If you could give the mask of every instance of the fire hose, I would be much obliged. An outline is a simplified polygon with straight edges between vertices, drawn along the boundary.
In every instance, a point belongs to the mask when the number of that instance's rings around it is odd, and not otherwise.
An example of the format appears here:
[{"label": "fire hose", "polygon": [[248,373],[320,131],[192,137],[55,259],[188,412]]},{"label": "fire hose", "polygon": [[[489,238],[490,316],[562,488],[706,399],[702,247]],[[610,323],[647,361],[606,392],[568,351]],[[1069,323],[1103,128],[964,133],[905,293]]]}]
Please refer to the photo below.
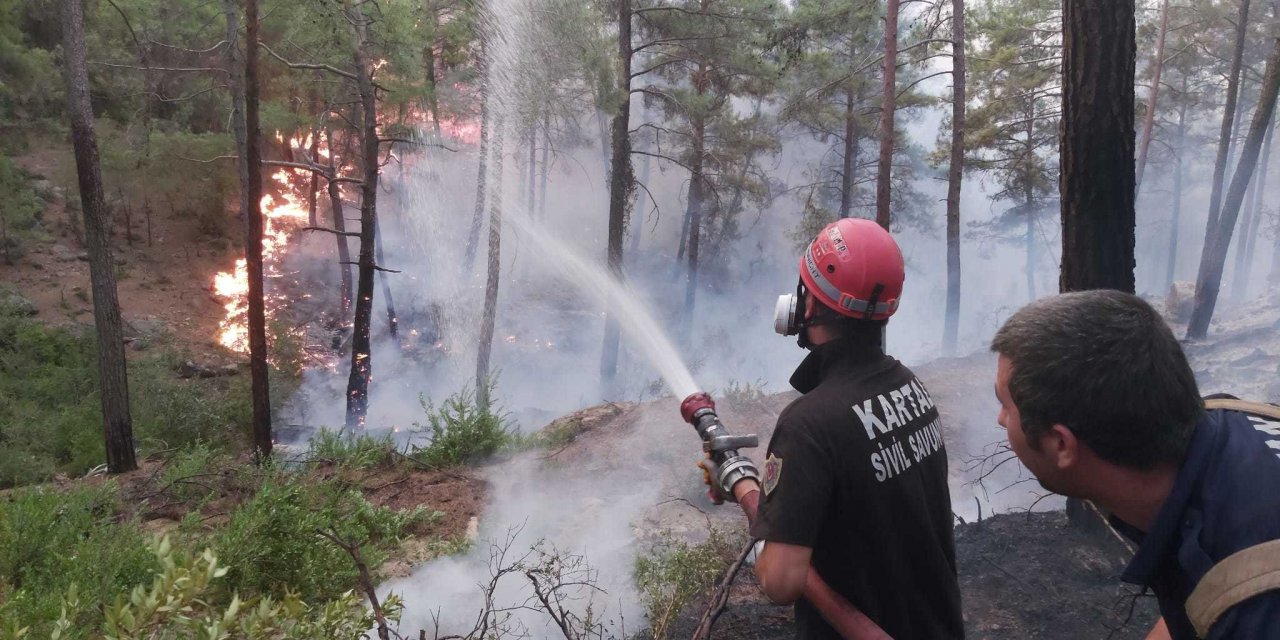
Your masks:
[{"label": "fire hose", "polygon": [[[714,401],[706,392],[698,392],[685,398],[680,407],[682,418],[694,427],[703,443],[703,449],[714,466],[709,482],[714,483],[713,490],[718,490],[730,500],[734,500],[734,485],[743,480],[751,480],[759,485],[759,474],[753,462],[738,450],[758,447],[758,437],[754,434],[738,436],[730,433],[717,415]],[[832,588],[810,566],[803,595],[818,611],[823,618],[846,640],[892,640],[883,630]],[[758,488],[743,494],[739,501],[750,524],[755,522],[760,494]]]}]

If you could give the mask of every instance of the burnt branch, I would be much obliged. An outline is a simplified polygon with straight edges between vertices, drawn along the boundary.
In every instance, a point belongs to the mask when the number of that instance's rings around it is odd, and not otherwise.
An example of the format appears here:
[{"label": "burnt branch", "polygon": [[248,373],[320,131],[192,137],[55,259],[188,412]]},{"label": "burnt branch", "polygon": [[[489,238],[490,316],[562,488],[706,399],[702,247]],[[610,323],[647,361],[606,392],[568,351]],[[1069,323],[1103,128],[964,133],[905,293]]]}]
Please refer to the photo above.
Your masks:
[{"label": "burnt branch", "polygon": [[733,583],[742,566],[757,542],[753,539],[748,541],[733,563],[726,571],[725,575],[717,586],[709,603],[702,615],[692,640],[708,640],[711,636],[711,632],[716,622],[726,608]]},{"label": "burnt branch", "polygon": [[[372,265],[372,267],[375,271],[379,271],[389,273],[401,273],[401,271],[387,268],[376,265]],[[359,262],[348,261],[339,263],[345,265],[350,265],[359,266]],[[360,233],[351,233],[349,232],[344,235],[349,235],[359,237]]]},{"label": "burnt branch", "polygon": [[[360,238],[360,233],[356,232],[337,231],[337,230],[324,227],[314,226],[308,226],[301,229],[304,231],[321,231],[339,236]],[[341,264],[357,264],[352,262],[344,262]]]}]

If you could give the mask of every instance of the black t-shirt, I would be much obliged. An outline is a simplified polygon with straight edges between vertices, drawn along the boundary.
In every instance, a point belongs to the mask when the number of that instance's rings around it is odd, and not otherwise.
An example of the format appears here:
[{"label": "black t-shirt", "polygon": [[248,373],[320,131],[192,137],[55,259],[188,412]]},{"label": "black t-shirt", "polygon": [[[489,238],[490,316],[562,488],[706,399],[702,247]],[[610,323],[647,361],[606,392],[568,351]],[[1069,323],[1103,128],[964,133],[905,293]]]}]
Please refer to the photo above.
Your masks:
[{"label": "black t-shirt", "polygon": [[[792,385],[804,394],[781,413],[767,452],[758,517],[751,529],[753,537],[813,548],[812,566],[835,591],[841,594],[897,640],[964,638],[956,565],[946,452],[942,442],[938,413],[927,391],[910,370],[875,346],[842,340],[815,347],[791,378]],[[803,598],[795,606],[799,639],[838,638],[836,633]]]}]

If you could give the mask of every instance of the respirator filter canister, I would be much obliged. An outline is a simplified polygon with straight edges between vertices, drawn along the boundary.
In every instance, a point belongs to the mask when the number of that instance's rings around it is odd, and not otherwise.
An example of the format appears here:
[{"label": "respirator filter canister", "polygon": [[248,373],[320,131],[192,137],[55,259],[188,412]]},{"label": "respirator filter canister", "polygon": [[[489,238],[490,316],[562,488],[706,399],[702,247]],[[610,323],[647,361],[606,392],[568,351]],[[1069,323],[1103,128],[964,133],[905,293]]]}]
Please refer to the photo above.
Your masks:
[{"label": "respirator filter canister", "polygon": [[798,335],[800,328],[798,313],[798,296],[794,294],[785,294],[778,297],[775,307],[774,329],[777,333],[784,336]]}]

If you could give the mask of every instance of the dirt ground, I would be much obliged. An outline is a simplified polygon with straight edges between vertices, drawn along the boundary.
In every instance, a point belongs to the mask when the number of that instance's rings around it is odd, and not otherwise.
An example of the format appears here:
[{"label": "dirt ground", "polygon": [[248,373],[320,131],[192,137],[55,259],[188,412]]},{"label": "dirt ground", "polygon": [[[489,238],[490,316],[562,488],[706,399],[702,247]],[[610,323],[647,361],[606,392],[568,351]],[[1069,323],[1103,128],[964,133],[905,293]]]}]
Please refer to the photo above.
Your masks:
[{"label": "dirt ground", "polygon": [[[132,215],[133,244],[126,243],[123,228],[117,228],[113,248],[117,264],[118,294],[127,337],[136,338],[158,333],[168,333],[168,339],[203,365],[218,366],[238,362],[241,357],[222,348],[215,340],[219,324],[225,313],[223,302],[211,294],[214,273],[231,270],[240,252],[234,240],[201,238],[195,221],[174,216],[161,206],[152,214],[150,240],[140,211]],[[75,189],[56,183],[58,176],[66,175],[66,168],[59,165],[70,158],[53,147],[38,147],[14,159],[26,170],[46,181],[45,188],[53,197],[45,209],[43,225],[50,235],[48,242],[28,244],[27,251],[13,266],[0,263],[0,281],[13,287],[36,306],[38,317],[50,325],[93,324],[87,256],[77,239],[67,208],[67,198],[77,198]]]}]

